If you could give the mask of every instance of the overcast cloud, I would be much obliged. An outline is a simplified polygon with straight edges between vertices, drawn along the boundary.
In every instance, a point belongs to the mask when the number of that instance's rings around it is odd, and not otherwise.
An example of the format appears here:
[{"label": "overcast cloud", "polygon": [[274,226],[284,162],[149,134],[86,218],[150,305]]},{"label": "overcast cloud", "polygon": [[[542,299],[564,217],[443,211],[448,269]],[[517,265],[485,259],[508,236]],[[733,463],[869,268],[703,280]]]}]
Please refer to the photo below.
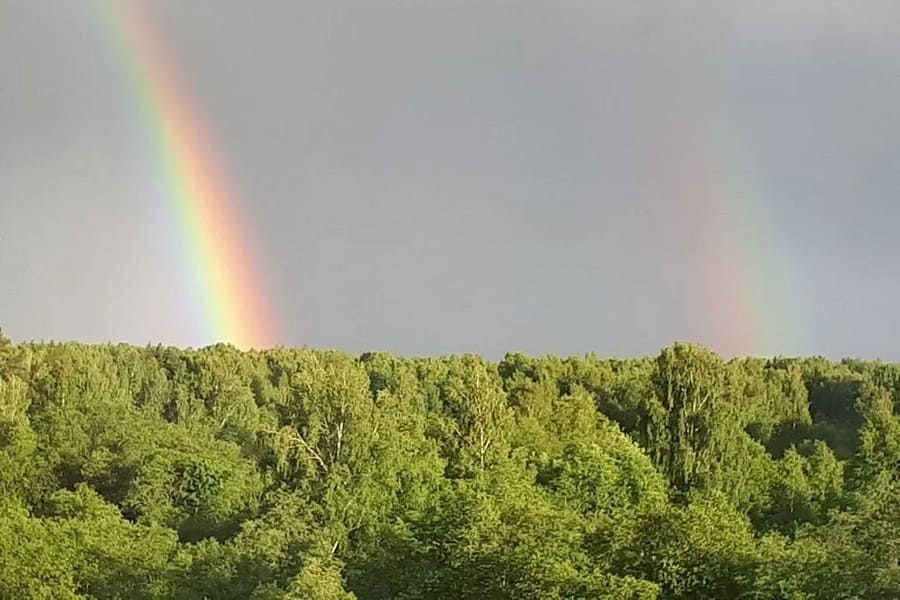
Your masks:
[{"label": "overcast cloud", "polygon": [[[508,350],[559,354],[644,355],[678,339],[697,340],[725,353],[850,355],[900,360],[900,3],[894,1],[621,2],[467,1],[166,1],[147,3],[207,124],[235,188],[273,297],[282,344],[423,354],[475,351],[496,358]],[[0,0],[0,325],[11,338],[203,345],[185,281],[184,262],[133,97],[92,1]],[[755,335],[735,338],[721,320],[738,292]],[[705,256],[721,252],[725,270],[704,272]],[[713,181],[704,205],[694,197],[702,181]],[[742,291],[728,290],[733,279],[744,282]]]}]

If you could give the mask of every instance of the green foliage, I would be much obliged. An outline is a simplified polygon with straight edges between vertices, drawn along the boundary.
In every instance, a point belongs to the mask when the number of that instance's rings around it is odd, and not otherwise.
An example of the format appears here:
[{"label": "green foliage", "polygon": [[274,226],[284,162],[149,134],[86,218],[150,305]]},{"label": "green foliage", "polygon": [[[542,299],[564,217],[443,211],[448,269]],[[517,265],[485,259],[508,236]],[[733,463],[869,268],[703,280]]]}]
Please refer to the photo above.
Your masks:
[{"label": "green foliage", "polygon": [[585,515],[594,516],[601,514],[612,516],[624,510],[647,506],[664,504],[666,500],[666,489],[665,482],[641,449],[611,424],[603,424],[594,434],[590,445],[570,445],[564,448],[559,456],[551,458],[539,469],[537,480],[542,486],[552,491],[554,497],[565,506]]},{"label": "green foliage", "polygon": [[615,360],[508,355],[497,365],[473,355],[414,360],[374,352],[356,358],[340,352],[284,349],[246,353],[224,344],[202,349],[61,344],[14,345],[0,335],[0,598],[94,599],[135,598],[254,600],[519,599],[665,600],[672,599],[882,599],[900,596],[900,365],[820,359],[737,359],[727,363],[700,345],[674,344],[654,358]]},{"label": "green foliage", "polygon": [[789,524],[794,525],[811,522],[823,523],[828,519],[830,511],[838,508],[844,493],[844,468],[827,445],[819,440],[805,454],[792,447],[778,463],[773,489],[773,503],[771,520],[773,524]]},{"label": "green foliage", "polygon": [[694,488],[703,489],[715,487],[721,470],[728,464],[722,459],[733,455],[733,443],[740,432],[739,414],[725,393],[725,366],[719,357],[707,349],[693,345],[677,344],[663,350],[658,358],[655,379],[655,397],[646,399],[646,442],[656,463],[676,490],[686,492]]},{"label": "green foliage", "polygon": [[608,561],[625,573],[656,582],[662,587],[662,598],[736,598],[751,586],[755,560],[755,543],[749,522],[730,506],[722,496],[700,497],[686,506],[670,506],[635,514],[628,522],[616,524],[612,527],[612,542],[606,552]]}]

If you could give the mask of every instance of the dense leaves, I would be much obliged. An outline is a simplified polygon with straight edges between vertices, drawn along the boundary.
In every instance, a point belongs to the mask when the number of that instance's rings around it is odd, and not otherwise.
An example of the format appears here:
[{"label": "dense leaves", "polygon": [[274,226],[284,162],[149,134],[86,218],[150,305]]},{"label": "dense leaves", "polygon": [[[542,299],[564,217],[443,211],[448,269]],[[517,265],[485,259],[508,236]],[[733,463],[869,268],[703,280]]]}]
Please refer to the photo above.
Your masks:
[{"label": "dense leaves", "polygon": [[537,358],[511,353],[496,365],[473,355],[411,360],[376,352],[356,358],[340,352],[284,349],[244,353],[224,344],[193,351],[162,347],[12,344],[0,335],[0,598],[115,599],[495,599],[879,599],[900,596],[900,366],[880,363],[811,359],[737,359],[727,362],[703,347],[676,343],[653,359]]}]

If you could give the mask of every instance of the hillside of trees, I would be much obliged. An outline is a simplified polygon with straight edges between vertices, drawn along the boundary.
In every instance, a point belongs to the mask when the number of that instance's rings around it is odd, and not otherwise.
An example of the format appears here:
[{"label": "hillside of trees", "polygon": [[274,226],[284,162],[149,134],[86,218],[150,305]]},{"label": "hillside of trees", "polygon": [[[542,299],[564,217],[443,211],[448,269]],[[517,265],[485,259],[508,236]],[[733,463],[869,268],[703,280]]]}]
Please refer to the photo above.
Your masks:
[{"label": "hillside of trees", "polygon": [[19,599],[458,599],[897,599],[900,590],[900,364],[816,358],[738,359],[726,362],[700,345],[676,344],[643,359],[535,358],[511,353],[497,364],[472,355],[422,359],[301,349],[242,352],[224,344],[197,350],[119,345],[13,344],[0,336],[0,598]]}]

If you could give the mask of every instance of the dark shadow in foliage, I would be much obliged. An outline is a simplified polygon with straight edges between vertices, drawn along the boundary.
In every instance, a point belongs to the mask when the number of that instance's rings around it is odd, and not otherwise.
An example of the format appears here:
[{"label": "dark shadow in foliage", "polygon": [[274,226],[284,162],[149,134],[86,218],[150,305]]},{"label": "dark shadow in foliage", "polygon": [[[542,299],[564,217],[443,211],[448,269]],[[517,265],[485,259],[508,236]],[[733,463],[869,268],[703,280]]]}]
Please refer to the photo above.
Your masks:
[{"label": "dark shadow in foliage", "polygon": [[787,450],[792,447],[799,447],[811,442],[820,441],[827,443],[841,460],[848,460],[854,456],[858,447],[858,428],[844,423],[840,423],[828,420],[822,420],[811,423],[797,422],[785,422],[781,424],[767,438],[762,432],[762,427],[754,422],[747,426],[747,433],[754,439],[762,443],[773,458],[782,458]]}]

